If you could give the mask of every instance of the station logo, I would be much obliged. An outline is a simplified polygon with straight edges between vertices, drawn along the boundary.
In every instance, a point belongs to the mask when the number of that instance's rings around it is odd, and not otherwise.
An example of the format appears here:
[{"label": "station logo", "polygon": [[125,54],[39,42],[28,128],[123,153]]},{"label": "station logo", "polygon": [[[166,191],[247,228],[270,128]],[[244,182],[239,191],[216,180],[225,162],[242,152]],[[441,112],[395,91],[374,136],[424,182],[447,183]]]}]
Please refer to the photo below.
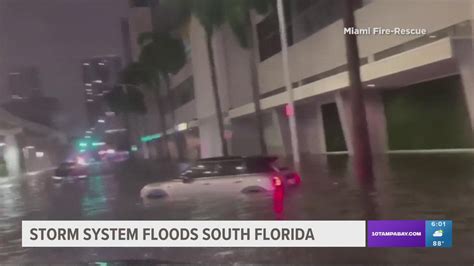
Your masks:
[{"label": "station logo", "polygon": [[452,221],[442,220],[389,220],[385,221],[368,221],[367,226],[367,230],[368,236],[367,247],[423,247],[450,248],[452,245]]},{"label": "station logo", "polygon": [[368,221],[368,247],[425,247],[425,220],[408,220],[403,221],[393,220],[387,221]]}]

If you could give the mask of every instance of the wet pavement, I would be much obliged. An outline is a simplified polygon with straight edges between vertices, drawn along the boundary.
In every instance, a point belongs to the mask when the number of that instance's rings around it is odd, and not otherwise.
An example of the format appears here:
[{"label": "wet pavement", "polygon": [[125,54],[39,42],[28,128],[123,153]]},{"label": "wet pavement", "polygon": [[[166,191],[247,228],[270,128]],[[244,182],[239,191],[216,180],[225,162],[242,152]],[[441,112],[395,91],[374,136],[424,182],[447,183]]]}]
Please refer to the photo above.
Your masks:
[{"label": "wet pavement", "polygon": [[[0,178],[0,264],[10,264],[41,262],[46,263],[68,263],[122,260],[134,260],[159,262],[210,263],[438,263],[473,264],[474,257],[474,155],[393,155],[389,157],[378,157],[375,163],[375,178],[373,182],[369,180],[358,180],[351,175],[348,158],[341,155],[321,157],[304,158],[301,171],[303,180],[301,187],[288,190],[282,200],[266,194],[217,196],[209,195],[199,198],[176,201],[155,201],[144,205],[139,198],[139,191],[143,185],[158,179],[166,174],[149,174],[141,170],[118,169],[117,174],[94,176],[84,180],[70,183],[56,184],[50,180],[50,174],[29,175],[18,178]],[[60,220],[143,220],[189,220],[194,219],[233,220],[245,219],[268,220],[278,219],[301,220],[418,219],[453,219],[453,249],[398,248],[394,249],[344,248],[122,248],[21,248],[21,220]]]}]

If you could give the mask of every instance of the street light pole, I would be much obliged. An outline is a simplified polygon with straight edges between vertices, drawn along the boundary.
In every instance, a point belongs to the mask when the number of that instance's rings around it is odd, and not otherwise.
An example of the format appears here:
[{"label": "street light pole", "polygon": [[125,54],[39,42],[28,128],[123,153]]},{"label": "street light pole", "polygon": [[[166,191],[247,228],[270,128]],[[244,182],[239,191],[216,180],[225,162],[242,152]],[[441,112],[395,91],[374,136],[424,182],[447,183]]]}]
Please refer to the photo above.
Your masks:
[{"label": "street light pole", "polygon": [[293,156],[293,160],[295,167],[299,167],[300,157],[298,143],[297,133],[294,108],[294,99],[290,77],[289,69],[288,56],[288,45],[287,40],[286,25],[284,13],[284,9],[282,0],[277,0],[277,9],[279,24],[281,46],[282,58],[283,73],[284,81],[288,97],[287,107],[287,114],[289,118],[289,122],[291,143]]}]

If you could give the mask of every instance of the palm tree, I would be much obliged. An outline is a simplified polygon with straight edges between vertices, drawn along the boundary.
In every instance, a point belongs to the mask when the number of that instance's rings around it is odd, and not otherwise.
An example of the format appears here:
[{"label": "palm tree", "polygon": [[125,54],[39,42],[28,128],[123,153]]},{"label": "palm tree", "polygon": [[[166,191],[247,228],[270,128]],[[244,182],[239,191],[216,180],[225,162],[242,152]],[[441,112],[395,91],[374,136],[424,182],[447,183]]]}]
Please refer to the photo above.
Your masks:
[{"label": "palm tree", "polygon": [[[173,126],[176,124],[175,113],[175,100],[171,92],[170,83],[170,75],[175,74],[186,64],[186,56],[184,44],[180,39],[172,37],[169,33],[163,32],[148,32],[140,34],[138,41],[142,48],[138,61],[145,67],[156,70],[154,74],[158,80],[158,84],[155,85],[155,96],[160,105],[164,107],[164,103],[163,98],[167,98],[168,108],[162,108],[165,115],[167,109],[171,110],[171,118]],[[163,92],[160,96],[159,88],[161,84],[164,85]],[[173,138],[177,148],[178,146],[178,140],[175,134]],[[181,151],[178,147],[178,155],[179,159],[182,159]]]},{"label": "palm tree", "polygon": [[[175,100],[171,92],[170,83],[170,75],[176,74],[186,63],[186,54],[183,42],[181,39],[175,38],[166,32],[144,32],[138,38],[138,42],[142,48],[139,59],[144,65],[157,70],[157,74],[161,84],[164,85],[163,91],[161,95],[155,90],[158,94],[154,95],[161,99],[161,103],[164,103],[163,98],[167,99],[168,107],[167,109],[171,111],[171,121],[174,126],[176,124],[175,105]],[[177,135],[172,135],[177,148],[179,160],[180,159],[184,158],[179,148]]]},{"label": "palm tree", "polygon": [[200,22],[204,29],[206,34],[206,44],[211,75],[211,87],[213,95],[215,108],[218,124],[219,136],[221,143],[222,156],[228,156],[228,149],[226,140],[224,136],[224,125],[220,100],[219,91],[217,83],[216,69],[214,57],[214,51],[212,43],[212,39],[215,29],[224,23],[224,16],[222,11],[222,7],[226,1],[218,0],[169,0],[167,1],[163,1],[162,4],[171,8],[180,10],[180,14],[184,14],[183,18],[190,14],[194,15]]},{"label": "palm tree", "polygon": [[108,105],[113,112],[122,117],[126,127],[128,135],[124,146],[128,149],[130,148],[130,143],[131,137],[130,132],[131,128],[130,123],[130,114],[145,114],[147,111],[144,101],[143,93],[134,87],[124,88],[121,86],[115,86],[110,92],[105,95],[105,99]]},{"label": "palm tree", "polygon": [[[363,92],[360,74],[360,65],[357,39],[356,35],[346,34],[345,37],[345,41],[348,65],[349,79],[351,90],[352,131],[353,147],[354,151],[353,162],[354,171],[359,179],[367,179],[373,177],[372,160],[371,150],[367,123]],[[354,8],[354,1],[350,0],[344,0],[344,12],[343,19],[344,27],[347,28],[355,27]]]},{"label": "palm tree", "polygon": [[222,25],[224,21],[224,17],[222,11],[222,7],[225,1],[219,0],[190,0],[190,11],[200,22],[204,29],[206,34],[206,45],[210,67],[211,77],[211,84],[218,123],[219,134],[221,143],[222,153],[223,156],[229,156],[227,142],[224,135],[224,125],[220,100],[219,91],[217,83],[216,69],[214,55],[214,51],[212,41],[213,34],[216,28]]},{"label": "palm tree", "polygon": [[169,32],[146,32],[139,35],[138,42],[141,47],[141,52],[139,56],[139,62],[143,63],[144,65],[153,67],[162,73],[171,74],[175,74],[183,67],[186,62],[186,55],[184,45],[181,39],[173,37]]},{"label": "palm tree", "polygon": [[274,0],[226,0],[224,5],[222,5],[224,17],[224,22],[228,23],[234,34],[239,42],[240,46],[249,50],[249,67],[251,76],[252,92],[252,96],[255,108],[256,123],[259,143],[261,153],[265,155],[268,153],[264,135],[263,120],[260,102],[260,96],[258,72],[258,57],[255,51],[256,40],[257,38],[255,33],[252,28],[252,24],[250,16],[250,11],[254,10],[259,14],[267,14],[274,4]]},{"label": "palm tree", "polygon": [[[164,102],[159,92],[160,86],[160,80],[158,70],[139,62],[135,62],[130,64],[122,71],[121,76],[121,81],[123,84],[127,84],[135,86],[143,86],[147,89],[151,89],[155,98],[158,110],[160,125],[162,132],[164,143],[168,143],[168,138]],[[164,152],[165,158],[169,159],[170,154],[167,145],[164,145]]]},{"label": "palm tree", "polygon": [[214,57],[214,51],[212,43],[212,37],[215,30],[227,22],[243,48],[249,49],[249,60],[251,76],[253,100],[256,110],[257,126],[260,148],[263,154],[267,154],[267,147],[264,139],[258,79],[257,63],[258,63],[254,48],[256,38],[251,27],[250,11],[255,10],[261,15],[267,13],[274,0],[260,0],[256,1],[250,0],[179,0],[168,0],[163,4],[183,10],[179,14],[184,14],[189,13],[193,15],[199,20],[205,31],[206,35],[206,44],[211,74],[211,86],[213,94],[218,123],[219,133],[222,145],[222,152],[224,156],[228,155],[228,150],[227,143],[224,137],[224,127],[216,74],[216,69]]}]

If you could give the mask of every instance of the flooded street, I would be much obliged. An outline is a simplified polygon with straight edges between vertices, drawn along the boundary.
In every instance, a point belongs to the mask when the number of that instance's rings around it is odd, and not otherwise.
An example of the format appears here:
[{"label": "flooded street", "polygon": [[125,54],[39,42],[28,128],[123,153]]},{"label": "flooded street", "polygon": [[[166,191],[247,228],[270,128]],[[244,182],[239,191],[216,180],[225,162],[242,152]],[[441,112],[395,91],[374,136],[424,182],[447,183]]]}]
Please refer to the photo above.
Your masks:
[{"label": "flooded street", "polygon": [[[160,179],[155,175],[145,175],[122,171],[118,174],[94,176],[84,180],[60,184],[53,183],[48,174],[30,175],[19,178],[0,178],[0,264],[30,263],[34,262],[59,263],[94,262],[118,260],[150,260],[155,262],[214,263],[372,263],[461,263],[472,264],[474,260],[474,161],[474,155],[425,155],[393,155],[375,160],[375,182],[357,180],[350,174],[350,163],[345,155],[335,155],[327,157],[304,158],[301,173],[303,180],[301,186],[289,190],[282,198],[264,194],[240,195],[207,195],[199,198],[177,200],[157,200],[144,204],[139,197],[139,191],[144,184]],[[194,220],[204,220],[359,220],[416,220],[444,219],[453,220],[453,249],[436,249],[414,248],[410,249],[328,248],[117,248],[21,248],[21,220]]]}]

